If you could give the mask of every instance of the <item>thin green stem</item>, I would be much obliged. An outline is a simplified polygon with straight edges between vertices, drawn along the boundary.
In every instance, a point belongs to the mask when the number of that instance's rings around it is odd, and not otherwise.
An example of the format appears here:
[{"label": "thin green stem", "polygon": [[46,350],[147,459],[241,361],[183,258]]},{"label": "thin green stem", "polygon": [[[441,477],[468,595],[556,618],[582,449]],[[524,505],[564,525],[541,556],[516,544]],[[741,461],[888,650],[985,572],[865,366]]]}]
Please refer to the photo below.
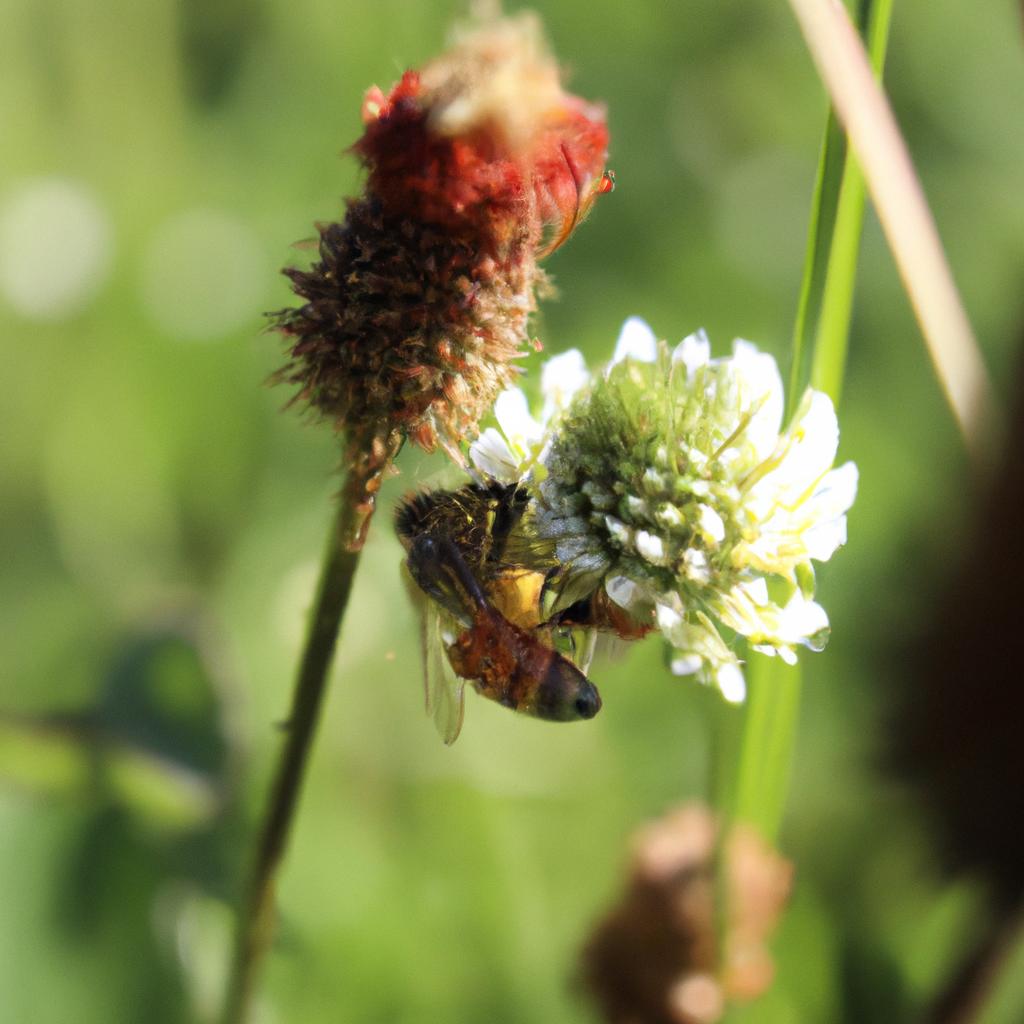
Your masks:
[{"label": "thin green stem", "polygon": [[755,826],[761,835],[771,843],[776,839],[781,823],[789,786],[799,713],[802,679],[800,665],[788,666],[779,659],[753,654],[747,664],[748,694],[733,813],[736,819]]},{"label": "thin green stem", "polygon": [[840,193],[840,186],[846,149],[845,137],[830,107],[823,136],[811,205],[805,261],[792,341],[792,357],[786,407],[786,420],[791,418],[808,383],[811,375],[813,328],[818,319]]},{"label": "thin green stem", "polygon": [[384,454],[358,451],[350,452],[350,468],[329,535],[298,673],[282,751],[257,843],[254,863],[239,923],[223,1014],[223,1024],[243,1024],[247,1020],[259,972],[274,932],[276,879],[297,810],[304,775],[321,710],[340,627],[347,606],[380,479],[398,448],[393,444]]},{"label": "thin green stem", "polygon": [[[828,260],[829,270],[821,302],[820,318],[811,374],[812,386],[829,394],[838,406],[845,369],[857,263],[863,224],[866,199],[866,183],[858,163],[853,153],[847,153]],[[876,75],[881,76],[884,65],[893,0],[873,0],[868,6],[866,31],[872,66]]]},{"label": "thin green stem", "polygon": [[707,721],[710,734],[714,737],[707,790],[714,806],[726,811],[731,807],[736,792],[744,722],[743,708],[724,701],[718,691],[708,688],[706,693]]},{"label": "thin green stem", "polygon": [[[793,338],[793,355],[787,411],[791,416],[808,382],[827,392],[838,405],[845,364],[860,239],[865,205],[865,186],[851,151],[836,140],[837,120],[830,111],[820,155],[808,240],[808,249]],[[796,741],[802,683],[801,666],[787,666],[779,659],[751,653],[747,668],[749,690],[733,798],[728,808],[735,820],[753,824],[770,843],[778,837],[789,788]],[[858,29],[868,38],[874,71],[881,75],[891,18],[892,0],[859,0],[857,11]],[[808,351],[808,339],[814,335],[813,351]]]}]

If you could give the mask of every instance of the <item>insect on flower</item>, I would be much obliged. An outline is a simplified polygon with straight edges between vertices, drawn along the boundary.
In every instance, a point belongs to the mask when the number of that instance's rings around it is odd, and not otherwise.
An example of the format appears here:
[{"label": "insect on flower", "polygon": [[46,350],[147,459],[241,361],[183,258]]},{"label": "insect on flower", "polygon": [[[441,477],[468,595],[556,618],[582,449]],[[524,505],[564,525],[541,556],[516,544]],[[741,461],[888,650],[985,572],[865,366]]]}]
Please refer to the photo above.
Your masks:
[{"label": "insect on flower", "polygon": [[[584,673],[598,629],[628,636],[639,624],[627,624],[611,603],[587,598],[554,615],[544,610],[549,607],[548,572],[529,566],[528,541],[516,533],[529,499],[526,489],[493,481],[485,485],[472,484],[459,490],[426,492],[409,497],[398,509],[395,527],[407,551],[406,568],[417,588],[422,617],[427,708],[446,743],[453,742],[462,727],[465,681],[484,696],[518,712],[551,721],[572,721],[593,718],[602,706],[598,691]],[[576,643],[581,632],[587,640]]]}]

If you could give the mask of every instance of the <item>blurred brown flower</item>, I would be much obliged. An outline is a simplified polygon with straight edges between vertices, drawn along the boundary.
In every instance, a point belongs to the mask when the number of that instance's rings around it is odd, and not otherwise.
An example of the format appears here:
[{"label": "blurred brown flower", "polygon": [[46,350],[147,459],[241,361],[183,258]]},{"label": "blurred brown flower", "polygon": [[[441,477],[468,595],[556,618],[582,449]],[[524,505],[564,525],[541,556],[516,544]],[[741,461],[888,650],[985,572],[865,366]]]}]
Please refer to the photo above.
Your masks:
[{"label": "blurred brown flower", "polygon": [[[726,836],[723,851],[728,892],[721,914],[716,900],[716,846],[718,826],[712,813],[701,804],[681,806],[641,830],[635,838],[626,890],[618,904],[595,929],[583,953],[583,981],[611,1024],[712,1024],[721,1018],[728,1002],[754,999],[770,986],[774,966],[766,947],[790,890],[792,868],[750,828],[738,825]],[[724,934],[719,940],[715,921],[725,921]]]},{"label": "blurred brown flower", "polygon": [[308,270],[286,270],[304,305],[275,314],[277,327],[289,340],[289,359],[277,377],[300,388],[296,397],[329,418],[359,451],[368,452],[376,439],[386,460],[397,439],[407,437],[429,451],[441,444],[459,459],[458,442],[476,432],[478,421],[516,374],[513,361],[523,354],[529,316],[544,278],[536,259],[565,240],[598,192],[606,191],[611,180],[602,176],[608,140],[603,110],[564,92],[535,17],[524,13],[514,18],[492,20],[460,34],[451,50],[419,71],[407,71],[389,93],[372,87],[363,103],[364,134],[353,148],[368,172],[363,196],[349,201],[344,221],[320,227],[319,261]]}]

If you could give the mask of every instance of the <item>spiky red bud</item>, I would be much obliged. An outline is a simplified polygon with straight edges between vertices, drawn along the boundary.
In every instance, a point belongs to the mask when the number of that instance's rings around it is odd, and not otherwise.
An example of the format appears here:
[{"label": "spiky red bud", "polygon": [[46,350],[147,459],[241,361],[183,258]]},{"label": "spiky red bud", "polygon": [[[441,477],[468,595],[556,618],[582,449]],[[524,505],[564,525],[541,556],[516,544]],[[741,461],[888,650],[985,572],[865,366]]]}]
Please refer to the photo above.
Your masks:
[{"label": "spiky red bud", "polygon": [[450,51],[418,72],[408,70],[387,95],[374,86],[363,99],[364,134],[353,148],[368,171],[364,195],[349,202],[344,221],[320,228],[320,259],[310,270],[286,270],[305,305],[277,313],[277,326],[290,340],[290,358],[278,377],[299,386],[299,397],[330,419],[364,452],[372,439],[410,438],[428,451],[440,443],[453,452],[516,374],[513,361],[523,354],[528,319],[544,276],[536,260],[565,240],[610,179],[602,177],[608,138],[602,110],[564,92],[534,17],[525,15],[484,25],[463,35]]}]

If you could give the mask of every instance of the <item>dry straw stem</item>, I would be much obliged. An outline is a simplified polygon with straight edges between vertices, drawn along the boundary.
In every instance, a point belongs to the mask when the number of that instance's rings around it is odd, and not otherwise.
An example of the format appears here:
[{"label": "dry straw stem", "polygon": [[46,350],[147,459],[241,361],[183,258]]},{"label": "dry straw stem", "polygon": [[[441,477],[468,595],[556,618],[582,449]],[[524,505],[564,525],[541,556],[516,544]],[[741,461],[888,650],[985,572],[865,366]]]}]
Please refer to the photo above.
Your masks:
[{"label": "dry straw stem", "polygon": [[950,270],[936,228],[906,146],[881,86],[876,81],[860,38],[840,0],[789,0],[837,113],[862,168],[880,220],[922,330],[936,372],[971,453],[981,460],[991,451],[992,433],[999,420],[988,375]]}]

